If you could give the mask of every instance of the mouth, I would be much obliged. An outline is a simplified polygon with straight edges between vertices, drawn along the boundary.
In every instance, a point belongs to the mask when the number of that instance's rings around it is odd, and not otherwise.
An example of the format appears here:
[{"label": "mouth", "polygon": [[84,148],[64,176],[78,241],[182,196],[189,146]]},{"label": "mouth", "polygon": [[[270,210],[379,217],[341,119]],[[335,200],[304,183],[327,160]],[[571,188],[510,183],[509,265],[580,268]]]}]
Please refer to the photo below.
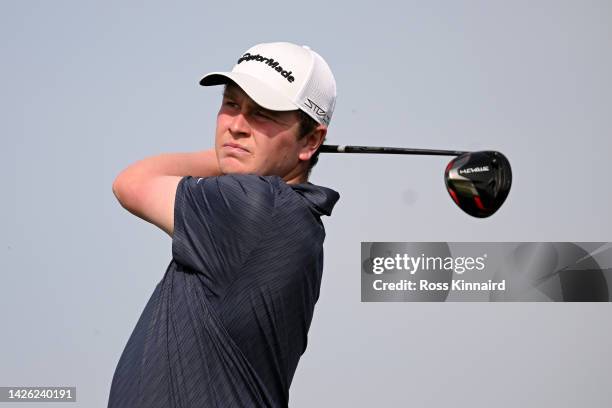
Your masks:
[{"label": "mouth", "polygon": [[243,146],[239,144],[235,143],[224,143],[223,146],[223,148],[231,151],[242,152],[250,153],[249,152],[249,150]]}]

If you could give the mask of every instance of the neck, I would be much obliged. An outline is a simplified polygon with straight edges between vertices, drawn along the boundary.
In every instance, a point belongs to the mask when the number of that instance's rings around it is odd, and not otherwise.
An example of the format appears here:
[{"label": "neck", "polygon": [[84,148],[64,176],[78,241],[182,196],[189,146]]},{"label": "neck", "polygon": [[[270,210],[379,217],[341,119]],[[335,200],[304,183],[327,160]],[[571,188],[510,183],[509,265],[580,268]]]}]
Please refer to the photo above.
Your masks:
[{"label": "neck", "polygon": [[300,184],[304,183],[308,181],[308,173],[307,168],[303,165],[299,165],[295,169],[282,178],[288,184]]},{"label": "neck", "polygon": [[301,175],[291,178],[283,178],[284,181],[288,184],[300,184],[304,183],[308,181],[308,179],[306,176],[306,174],[301,174]]}]

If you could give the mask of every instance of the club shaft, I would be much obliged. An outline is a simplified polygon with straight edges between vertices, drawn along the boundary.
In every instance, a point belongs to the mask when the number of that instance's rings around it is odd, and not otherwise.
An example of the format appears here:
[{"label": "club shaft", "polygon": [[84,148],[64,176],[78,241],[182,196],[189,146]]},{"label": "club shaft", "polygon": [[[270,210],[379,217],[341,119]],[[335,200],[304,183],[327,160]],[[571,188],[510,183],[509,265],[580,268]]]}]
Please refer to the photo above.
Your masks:
[{"label": "club shaft", "polygon": [[319,152],[326,153],[362,153],[385,154],[425,155],[452,156],[458,156],[468,152],[462,151],[444,150],[422,149],[390,147],[366,146],[355,146],[333,145],[322,145]]}]

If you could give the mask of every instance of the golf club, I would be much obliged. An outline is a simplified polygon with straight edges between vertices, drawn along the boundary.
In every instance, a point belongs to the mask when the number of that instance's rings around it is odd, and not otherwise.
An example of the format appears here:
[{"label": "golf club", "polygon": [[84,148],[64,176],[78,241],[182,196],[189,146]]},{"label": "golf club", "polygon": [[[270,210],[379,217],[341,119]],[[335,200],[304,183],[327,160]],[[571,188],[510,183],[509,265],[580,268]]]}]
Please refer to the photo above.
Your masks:
[{"label": "golf club", "polygon": [[444,175],[445,184],[451,197],[458,207],[471,216],[482,218],[488,217],[496,212],[501,206],[507,197],[512,183],[512,175],[510,163],[502,153],[495,151],[480,151],[476,152],[445,150],[421,149],[390,147],[358,146],[322,145],[319,151],[325,153],[363,153],[386,154],[427,155],[457,156],[448,163]]}]

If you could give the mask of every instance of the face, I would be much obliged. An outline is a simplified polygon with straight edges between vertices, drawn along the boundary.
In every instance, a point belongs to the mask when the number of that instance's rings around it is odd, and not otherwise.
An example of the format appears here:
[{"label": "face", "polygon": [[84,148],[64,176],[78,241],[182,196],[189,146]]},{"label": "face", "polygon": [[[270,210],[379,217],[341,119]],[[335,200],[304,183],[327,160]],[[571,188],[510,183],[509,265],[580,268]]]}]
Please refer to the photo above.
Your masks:
[{"label": "face", "polygon": [[240,88],[234,84],[228,84],[224,93],[221,107],[217,116],[215,147],[220,169],[223,174],[242,173],[249,173],[261,175],[277,175],[289,182],[301,176],[313,151],[308,136],[298,140],[299,118],[297,111],[270,111],[259,106]]}]

